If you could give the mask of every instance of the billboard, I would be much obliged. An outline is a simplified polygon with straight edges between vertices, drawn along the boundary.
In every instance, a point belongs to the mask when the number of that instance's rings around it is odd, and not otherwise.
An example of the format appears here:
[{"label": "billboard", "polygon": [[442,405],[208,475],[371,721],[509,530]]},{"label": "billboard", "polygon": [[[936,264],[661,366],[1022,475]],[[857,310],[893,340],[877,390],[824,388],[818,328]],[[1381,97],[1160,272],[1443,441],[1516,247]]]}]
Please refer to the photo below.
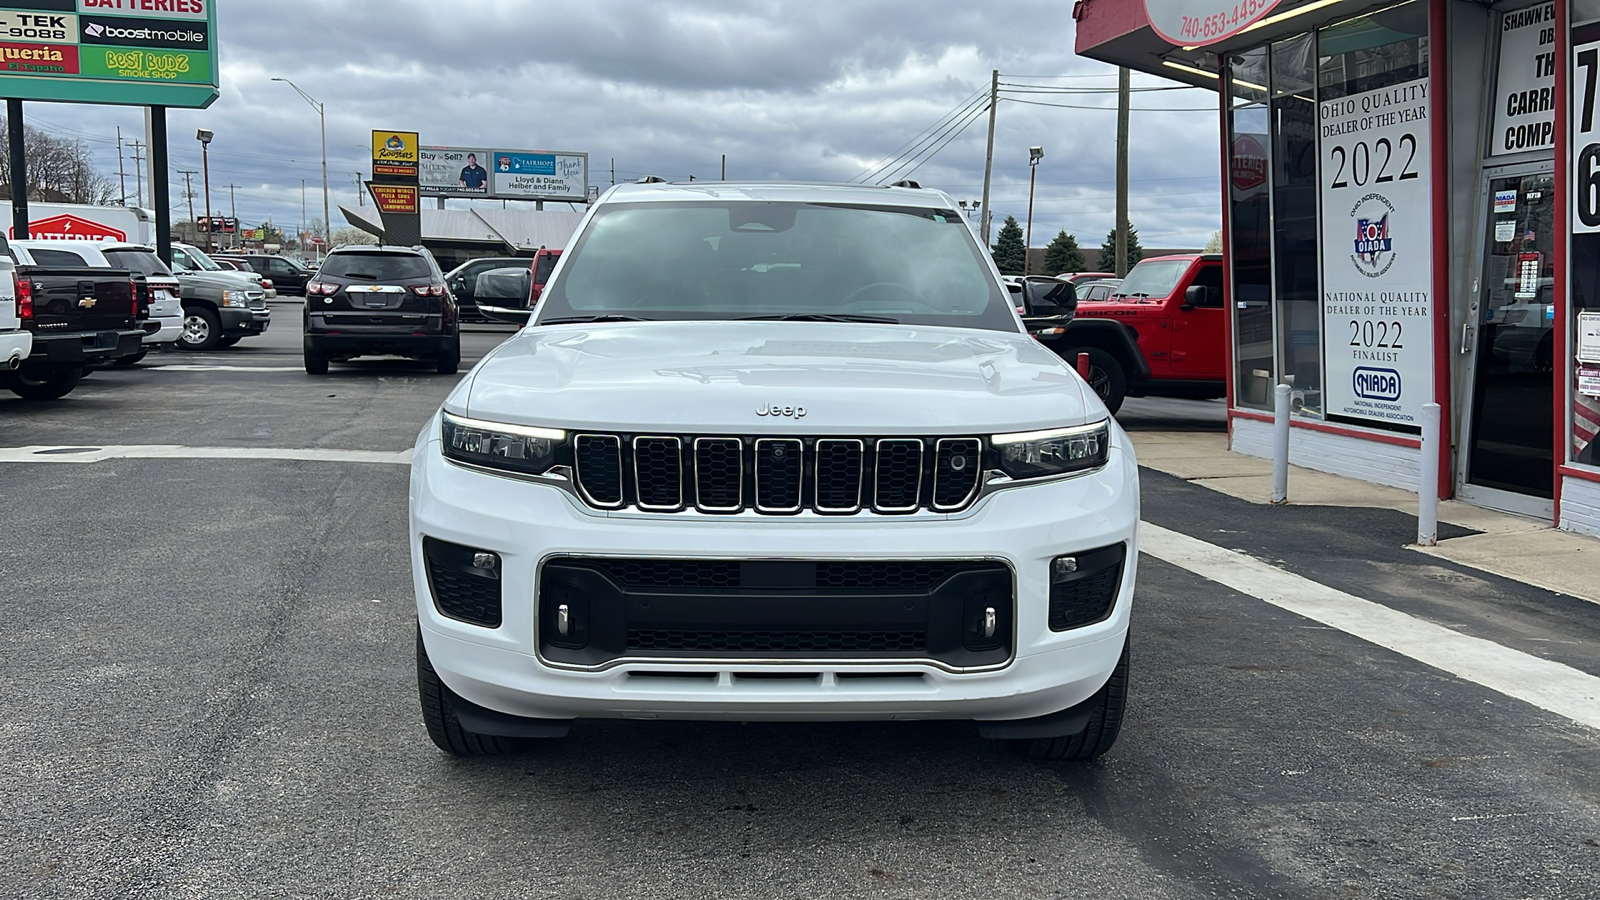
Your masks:
[{"label": "billboard", "polygon": [[0,5],[21,9],[0,9],[0,96],[31,100],[205,108],[218,97],[216,0],[14,0],[8,3],[0,0]]},{"label": "billboard", "polygon": [[493,152],[482,148],[422,147],[419,152],[419,184],[422,194],[430,196],[455,197],[490,197],[489,167]]},{"label": "billboard", "polygon": [[492,196],[501,199],[547,200],[586,202],[588,194],[588,154],[575,152],[494,150],[492,173]]},{"label": "billboard", "polygon": [[415,184],[417,180],[419,154],[417,133],[374,129],[371,133],[372,171],[375,181]]}]

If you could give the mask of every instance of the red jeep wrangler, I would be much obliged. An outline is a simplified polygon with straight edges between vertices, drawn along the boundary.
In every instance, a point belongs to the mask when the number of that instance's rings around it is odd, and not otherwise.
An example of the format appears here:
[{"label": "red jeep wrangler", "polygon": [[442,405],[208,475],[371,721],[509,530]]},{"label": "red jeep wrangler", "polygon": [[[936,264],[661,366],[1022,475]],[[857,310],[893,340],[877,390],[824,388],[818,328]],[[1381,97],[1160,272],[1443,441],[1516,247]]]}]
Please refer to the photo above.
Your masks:
[{"label": "red jeep wrangler", "polygon": [[1135,266],[1109,300],[1079,302],[1074,319],[1054,335],[1039,335],[1041,341],[1072,364],[1080,351],[1089,354],[1090,382],[1110,411],[1117,412],[1125,396],[1163,396],[1207,399],[1225,396],[1226,313],[1221,255],[1177,255],[1145,259]]}]

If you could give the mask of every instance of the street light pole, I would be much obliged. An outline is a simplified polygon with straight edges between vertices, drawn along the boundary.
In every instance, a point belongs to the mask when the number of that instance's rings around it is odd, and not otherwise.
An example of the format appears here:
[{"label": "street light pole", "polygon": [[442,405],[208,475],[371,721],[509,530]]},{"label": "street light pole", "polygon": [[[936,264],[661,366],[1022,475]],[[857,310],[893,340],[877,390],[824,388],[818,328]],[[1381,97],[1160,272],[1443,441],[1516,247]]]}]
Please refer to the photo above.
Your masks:
[{"label": "street light pole", "polygon": [[319,112],[321,137],[322,167],[322,183],[324,214],[324,249],[331,238],[331,224],[327,162],[325,105],[311,97],[288,79],[274,77],[272,81],[279,81],[287,84]]},{"label": "street light pole", "polygon": [[1025,236],[1024,269],[1024,275],[1030,274],[1031,234],[1031,228],[1034,200],[1034,190],[1037,166],[1043,156],[1043,150],[1041,146],[1029,147],[1030,186],[1027,227]]},{"label": "street light pole", "polygon": [[205,193],[206,227],[206,252],[211,253],[214,249],[212,215],[210,202],[209,183],[208,148],[210,142],[214,136],[214,132],[204,129],[198,129],[196,137],[202,144],[203,170],[203,188]]}]

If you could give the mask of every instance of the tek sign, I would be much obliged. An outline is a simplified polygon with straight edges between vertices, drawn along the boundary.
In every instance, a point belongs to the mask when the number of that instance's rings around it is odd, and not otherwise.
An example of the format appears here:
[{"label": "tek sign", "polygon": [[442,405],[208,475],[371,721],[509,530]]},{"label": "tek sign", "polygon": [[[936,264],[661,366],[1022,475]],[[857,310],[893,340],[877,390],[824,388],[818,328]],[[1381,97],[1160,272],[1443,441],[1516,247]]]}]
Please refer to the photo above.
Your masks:
[{"label": "tek sign", "polygon": [[19,99],[203,108],[216,99],[218,79],[215,26],[215,0],[0,0],[0,25],[0,95]]},{"label": "tek sign", "polygon": [[1164,39],[1175,46],[1203,46],[1224,40],[1240,33],[1262,19],[1279,4],[1279,0],[1144,0],[1147,16],[1153,29]]}]

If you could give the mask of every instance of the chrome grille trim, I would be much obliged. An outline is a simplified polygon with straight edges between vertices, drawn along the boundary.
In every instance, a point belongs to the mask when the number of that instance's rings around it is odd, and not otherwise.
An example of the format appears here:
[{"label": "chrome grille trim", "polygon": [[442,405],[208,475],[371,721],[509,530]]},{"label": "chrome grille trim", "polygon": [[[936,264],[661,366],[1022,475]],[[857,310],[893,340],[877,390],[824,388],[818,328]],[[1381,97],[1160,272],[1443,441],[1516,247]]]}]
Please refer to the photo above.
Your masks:
[{"label": "chrome grille trim", "polygon": [[[703,512],[725,513],[741,511],[744,507],[743,487],[744,483],[744,443],[740,438],[717,437],[703,437],[694,439],[695,467],[695,507]],[[703,449],[709,449],[719,444],[724,445],[731,444],[736,462],[734,472],[734,503],[728,506],[714,506],[703,502],[703,493],[705,458],[702,454]]]},{"label": "chrome grille trim", "polygon": [[[673,512],[684,508],[684,498],[682,440],[676,437],[655,435],[642,435],[634,438],[632,443],[636,506],[641,510],[660,512]],[[654,443],[659,443],[671,448],[674,464],[670,467],[676,474],[676,501],[670,504],[654,504],[645,502],[643,496],[643,481],[640,476],[640,461],[641,449],[649,446]]]},{"label": "chrome grille trim", "polygon": [[[935,442],[933,491],[930,497],[930,507],[937,512],[945,512],[963,509],[973,501],[980,488],[982,464],[982,442],[975,438],[942,438]],[[952,504],[940,504],[939,499],[943,479],[954,475],[946,476],[940,469],[946,447],[959,451],[964,449],[970,456],[970,486],[959,502]],[[959,448],[955,445],[966,445]]]},{"label": "chrome grille trim", "polygon": [[[755,441],[755,464],[754,468],[756,508],[758,512],[781,514],[791,514],[800,512],[804,507],[804,489],[806,478],[804,441],[797,439],[783,439],[763,438]],[[765,447],[775,447],[782,444],[797,457],[799,470],[795,482],[792,505],[784,506],[771,506],[762,504],[762,452]]]},{"label": "chrome grille trim", "polygon": [[[621,451],[621,439],[615,435],[580,433],[573,437],[573,478],[585,502],[594,507],[604,509],[621,509],[625,504],[626,498],[622,482],[623,469]],[[590,492],[586,483],[586,477],[579,462],[583,452],[579,444],[590,440],[598,441],[608,444],[615,455],[617,477],[615,487],[615,495],[618,499],[614,502],[599,500]]]},{"label": "chrome grille trim", "polygon": [[[865,443],[859,439],[841,439],[821,438],[816,441],[813,481],[818,487],[813,507],[817,512],[832,513],[855,513],[863,508],[860,498],[865,466]],[[857,455],[855,502],[848,506],[826,506],[822,503],[820,470],[826,453],[836,445],[844,449],[855,448]]]},{"label": "chrome grille trim", "polygon": [[[874,451],[873,510],[882,513],[902,513],[913,512],[921,507],[925,445],[921,439],[913,438],[887,438],[876,441]],[[888,506],[881,503],[879,499],[884,492],[885,473],[883,464],[885,447],[906,446],[915,448],[915,467],[916,478],[915,487],[910,496],[911,501],[909,505]]]}]

